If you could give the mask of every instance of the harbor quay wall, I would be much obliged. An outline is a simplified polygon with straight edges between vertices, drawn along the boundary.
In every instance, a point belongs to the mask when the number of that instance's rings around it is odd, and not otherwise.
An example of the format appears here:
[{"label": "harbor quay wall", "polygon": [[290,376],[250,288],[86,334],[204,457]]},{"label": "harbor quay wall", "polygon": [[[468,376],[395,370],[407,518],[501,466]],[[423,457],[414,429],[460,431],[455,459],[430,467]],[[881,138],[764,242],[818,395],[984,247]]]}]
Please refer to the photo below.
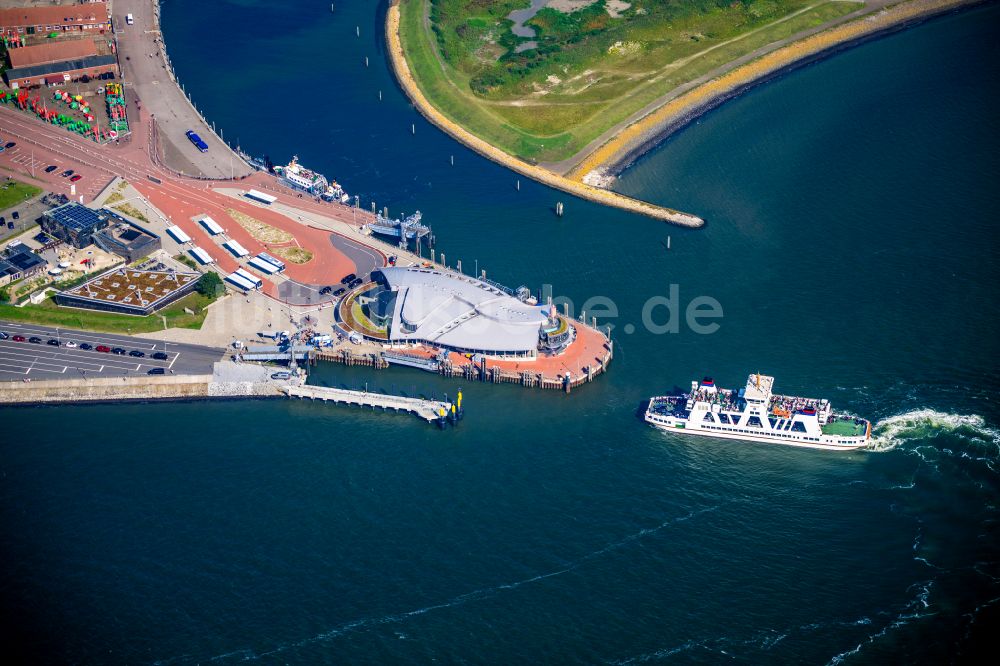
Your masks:
[{"label": "harbor quay wall", "polygon": [[201,375],[181,375],[89,378],[0,382],[0,405],[162,400],[256,397],[278,397],[282,395],[276,385],[262,382],[213,382],[213,374]]},{"label": "harbor quay wall", "polygon": [[489,144],[448,119],[431,104],[419,89],[406,61],[399,36],[400,12],[397,0],[393,0],[388,9],[386,23],[386,37],[390,61],[397,80],[418,111],[430,122],[455,139],[485,157],[501,164],[520,174],[554,188],[584,199],[682,226],[696,228],[704,225],[704,220],[694,215],[659,206],[562,176],[545,168],[525,162]]},{"label": "harbor quay wall", "polygon": [[[590,382],[605,372],[613,357],[613,345],[609,343],[602,358],[591,365],[584,367],[580,373],[568,377],[564,375],[548,376],[531,370],[515,371],[505,369],[498,366],[490,366],[488,361],[485,370],[471,363],[457,364],[446,362],[438,364],[437,373],[445,377],[498,384],[516,384],[526,387],[566,391],[568,394],[573,389]],[[371,367],[377,369],[385,369],[392,365],[377,352],[363,353],[355,353],[347,349],[333,351],[319,351],[314,354],[313,360],[337,363],[349,366]]]},{"label": "harbor quay wall", "polygon": [[665,103],[623,130],[590,153],[566,175],[572,179],[584,179],[590,174],[611,175],[619,174],[639,157],[670,135],[686,126],[702,115],[752,88],[774,79],[788,72],[869,40],[900,30],[943,13],[979,4],[986,0],[909,0],[788,44],[733,69]]},{"label": "harbor quay wall", "polygon": [[106,401],[197,398],[207,397],[212,375],[168,375],[164,376],[126,377],[103,377],[50,380],[12,381],[0,383],[0,404],[25,404]]}]

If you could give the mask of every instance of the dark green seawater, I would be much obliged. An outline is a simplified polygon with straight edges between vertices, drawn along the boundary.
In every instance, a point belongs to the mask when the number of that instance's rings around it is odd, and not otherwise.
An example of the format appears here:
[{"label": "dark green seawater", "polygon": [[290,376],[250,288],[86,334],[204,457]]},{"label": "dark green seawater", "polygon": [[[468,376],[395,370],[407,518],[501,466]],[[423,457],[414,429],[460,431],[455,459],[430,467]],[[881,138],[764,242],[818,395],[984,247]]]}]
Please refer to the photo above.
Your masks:
[{"label": "dark green seawater", "polygon": [[[4,647],[37,663],[657,663],[933,663],[970,661],[999,620],[1000,591],[997,240],[999,150],[997,4],[938,19],[798,70],[726,104],[672,138],[624,174],[621,190],[705,216],[708,227],[690,232],[588,204],[525,181],[465,150],[420,119],[396,88],[384,61],[380,35],[384,7],[366,3],[295,2],[170,0],[163,3],[165,36],[179,75],[205,113],[249,151],[283,161],[292,154],[394,212],[421,208],[448,256],[512,286],[550,284],[579,308],[590,296],[608,296],[616,303],[616,357],[609,374],[569,396],[503,386],[465,385],[467,417],[459,428],[441,433],[409,417],[282,401],[70,406],[3,410],[0,508]],[[732,387],[754,370],[776,375],[778,391],[825,397],[878,423],[877,451],[834,453],[662,435],[636,417],[644,399],[707,374]],[[651,333],[641,324],[644,302],[668,293],[676,283],[682,308],[698,295],[715,298],[725,311],[717,333]],[[453,393],[460,385],[414,371],[357,372],[327,365],[313,381],[430,394]],[[558,199],[567,203],[562,220],[549,211]]]}]

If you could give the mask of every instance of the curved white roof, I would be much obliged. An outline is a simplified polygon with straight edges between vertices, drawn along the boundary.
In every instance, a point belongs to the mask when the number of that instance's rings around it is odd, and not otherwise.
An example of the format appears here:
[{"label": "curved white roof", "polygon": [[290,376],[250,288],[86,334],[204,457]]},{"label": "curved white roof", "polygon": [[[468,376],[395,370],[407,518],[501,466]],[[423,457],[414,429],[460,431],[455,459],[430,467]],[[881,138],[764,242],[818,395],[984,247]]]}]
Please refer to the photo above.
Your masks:
[{"label": "curved white roof", "polygon": [[448,271],[410,267],[386,267],[380,269],[390,287],[397,295],[389,339],[395,342],[410,340],[425,341],[453,348],[486,353],[534,352],[537,348],[539,327],[547,318],[543,308],[527,305],[497,288],[470,277]]}]

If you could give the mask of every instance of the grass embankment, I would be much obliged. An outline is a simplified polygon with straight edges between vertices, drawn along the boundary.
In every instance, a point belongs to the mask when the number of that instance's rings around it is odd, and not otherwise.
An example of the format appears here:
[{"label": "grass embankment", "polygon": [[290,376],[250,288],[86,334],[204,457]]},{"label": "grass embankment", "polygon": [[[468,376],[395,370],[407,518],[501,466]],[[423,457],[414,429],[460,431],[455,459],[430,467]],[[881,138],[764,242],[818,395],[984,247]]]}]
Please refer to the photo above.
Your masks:
[{"label": "grass embankment", "polygon": [[516,54],[517,39],[510,32],[509,9],[527,2],[482,3],[474,0],[433,0],[409,0],[400,4],[400,38],[411,73],[427,99],[449,119],[509,154],[532,162],[559,161],[573,157],[597,137],[683,84],[756,49],[859,9],[861,3],[824,0],[754,0],[719,6],[714,2],[668,3],[639,0],[613,18],[602,0],[571,14],[545,7],[527,25],[535,31],[538,47]]},{"label": "grass embankment", "polygon": [[442,130],[475,151],[515,171],[544,184],[588,200],[684,226],[700,228],[705,222],[699,217],[639,200],[576,180],[572,180],[543,167],[534,165],[517,158],[469,132],[464,127],[448,118],[429,102],[413,78],[399,40],[400,11],[396,3],[388,8],[386,23],[386,34],[389,57],[396,77],[406,94],[425,117]]},{"label": "grass embankment", "polygon": [[292,263],[299,264],[305,264],[313,258],[313,252],[297,246],[286,246],[284,247],[273,247],[269,248],[272,253],[277,255],[283,259]]},{"label": "grass embankment", "polygon": [[[168,328],[200,329],[208,312],[204,310],[214,299],[197,293],[192,293],[173,303],[157,313],[144,317],[60,307],[49,298],[41,304],[18,307],[10,305],[0,305],[0,320],[16,321],[56,327],[124,334],[143,333],[164,330],[164,316]],[[196,314],[185,313],[184,308],[192,309]]]},{"label": "grass embankment", "polygon": [[15,180],[7,180],[0,188],[0,211],[16,206],[23,202],[36,196],[42,192],[40,188]]}]

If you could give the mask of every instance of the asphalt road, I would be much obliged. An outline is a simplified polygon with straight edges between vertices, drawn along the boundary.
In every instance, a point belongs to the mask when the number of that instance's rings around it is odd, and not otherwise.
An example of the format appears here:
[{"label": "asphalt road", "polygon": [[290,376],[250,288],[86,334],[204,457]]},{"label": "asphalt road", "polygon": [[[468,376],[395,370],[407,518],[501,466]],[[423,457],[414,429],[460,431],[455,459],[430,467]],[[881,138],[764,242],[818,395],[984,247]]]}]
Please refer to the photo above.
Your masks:
[{"label": "asphalt road", "polygon": [[[86,377],[141,375],[156,367],[163,367],[167,374],[211,374],[214,362],[222,360],[225,349],[159,341],[112,334],[96,333],[19,323],[0,321],[0,330],[8,334],[10,339],[0,341],[0,381],[68,379]],[[142,351],[147,355],[143,358],[95,351],[98,345]],[[95,349],[90,351],[64,346],[67,341],[91,344]],[[43,339],[40,344],[13,341],[15,334],[29,339],[34,336]],[[164,350],[169,357],[165,360],[151,359],[152,353]],[[58,339],[64,344],[57,347],[46,344],[49,339]]]},{"label": "asphalt road", "polygon": [[[164,156],[169,166],[190,175],[201,175],[214,178],[238,177],[252,173],[252,169],[240,159],[215,135],[188,101],[165,67],[162,39],[157,26],[158,3],[149,0],[114,0],[113,15],[120,50],[119,55],[126,82],[141,101],[143,116],[155,115],[164,149]],[[199,152],[184,135],[187,130],[194,130],[210,147],[207,153]],[[134,19],[134,25],[126,25],[125,15],[132,12]],[[137,108],[130,101],[128,114],[138,113]]]},{"label": "asphalt road", "polygon": [[[382,255],[378,251],[359,243],[339,234],[330,234],[330,243],[346,256],[355,266],[354,273],[359,276],[366,277],[373,271],[385,265]],[[329,275],[327,283],[315,285],[303,283],[290,279],[278,285],[278,294],[281,300],[294,305],[304,305],[317,304],[334,300],[330,295],[323,296],[318,293],[325,286],[341,287],[340,280],[345,275]]]}]

